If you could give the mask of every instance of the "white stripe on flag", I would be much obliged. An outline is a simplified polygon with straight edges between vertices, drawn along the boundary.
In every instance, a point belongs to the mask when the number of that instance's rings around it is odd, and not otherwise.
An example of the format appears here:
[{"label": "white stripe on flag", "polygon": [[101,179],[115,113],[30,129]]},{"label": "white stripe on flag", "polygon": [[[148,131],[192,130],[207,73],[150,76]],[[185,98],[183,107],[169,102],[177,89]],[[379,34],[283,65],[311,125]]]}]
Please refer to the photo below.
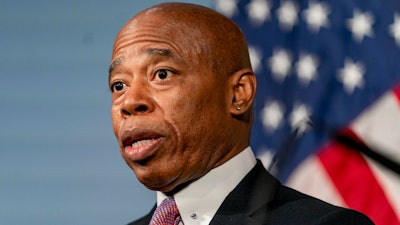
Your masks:
[{"label": "white stripe on flag", "polygon": [[369,159],[370,158],[366,157],[365,158],[369,166],[377,179],[381,185],[381,187],[385,193],[386,196],[398,218],[400,218],[400,176],[397,174],[378,163]]},{"label": "white stripe on flag", "polygon": [[399,101],[394,93],[391,91],[385,95],[365,111],[355,120],[353,122],[350,127],[365,144],[373,150],[378,151],[378,153],[400,164],[400,108]]},{"label": "white stripe on flag", "polygon": [[311,155],[299,165],[289,178],[285,184],[290,187],[300,191],[304,193],[318,198],[329,203],[340,206],[346,206],[341,196],[338,192],[332,181],[321,164],[319,159],[315,155]]}]

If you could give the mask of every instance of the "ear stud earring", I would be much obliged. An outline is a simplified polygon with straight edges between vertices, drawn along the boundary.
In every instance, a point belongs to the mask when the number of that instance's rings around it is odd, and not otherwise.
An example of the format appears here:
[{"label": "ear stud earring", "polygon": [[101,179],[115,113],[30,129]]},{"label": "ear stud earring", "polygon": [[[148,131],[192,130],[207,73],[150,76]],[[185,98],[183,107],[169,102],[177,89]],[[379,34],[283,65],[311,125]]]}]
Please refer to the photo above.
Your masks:
[{"label": "ear stud earring", "polygon": [[239,111],[242,109],[240,108],[242,107],[238,106],[235,108]]}]

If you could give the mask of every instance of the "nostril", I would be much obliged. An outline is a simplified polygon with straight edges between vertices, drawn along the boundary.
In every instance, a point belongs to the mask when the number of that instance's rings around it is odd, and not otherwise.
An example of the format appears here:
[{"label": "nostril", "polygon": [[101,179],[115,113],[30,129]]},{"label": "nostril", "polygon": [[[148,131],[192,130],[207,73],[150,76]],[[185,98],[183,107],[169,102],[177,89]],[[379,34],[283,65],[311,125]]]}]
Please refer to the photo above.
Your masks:
[{"label": "nostril", "polygon": [[128,111],[124,109],[123,111],[122,109],[122,112],[123,114],[128,116],[132,114]]},{"label": "nostril", "polygon": [[140,114],[147,113],[149,111],[149,107],[145,104],[138,104],[131,108],[132,107],[123,107],[121,110],[121,112],[122,116],[126,116],[126,117],[134,115],[138,115]]},{"label": "nostril", "polygon": [[144,112],[148,111],[148,107],[145,105],[140,105],[136,107],[135,110],[137,112]]}]

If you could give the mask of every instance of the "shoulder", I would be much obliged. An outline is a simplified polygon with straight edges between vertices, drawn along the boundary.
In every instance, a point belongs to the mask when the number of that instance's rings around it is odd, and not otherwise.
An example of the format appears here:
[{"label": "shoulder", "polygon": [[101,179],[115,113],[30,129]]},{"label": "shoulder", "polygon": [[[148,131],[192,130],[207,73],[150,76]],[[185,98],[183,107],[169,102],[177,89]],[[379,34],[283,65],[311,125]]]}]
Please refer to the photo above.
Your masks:
[{"label": "shoulder", "polygon": [[227,198],[221,207],[219,213],[223,215],[228,211],[231,212],[235,211],[238,215],[245,212],[250,220],[257,222],[242,223],[245,224],[283,224],[287,225],[291,224],[302,225],[300,224],[315,225],[354,224],[369,225],[374,224],[366,216],[353,210],[338,207],[295,190],[283,185],[264,168],[260,162],[255,167],[242,181]]},{"label": "shoulder", "polygon": [[373,223],[368,217],[356,211],[332,205],[323,201],[299,192],[285,186],[281,185],[277,190],[274,200],[271,203],[271,208],[270,219],[273,224],[327,224],[351,224],[372,225]]}]

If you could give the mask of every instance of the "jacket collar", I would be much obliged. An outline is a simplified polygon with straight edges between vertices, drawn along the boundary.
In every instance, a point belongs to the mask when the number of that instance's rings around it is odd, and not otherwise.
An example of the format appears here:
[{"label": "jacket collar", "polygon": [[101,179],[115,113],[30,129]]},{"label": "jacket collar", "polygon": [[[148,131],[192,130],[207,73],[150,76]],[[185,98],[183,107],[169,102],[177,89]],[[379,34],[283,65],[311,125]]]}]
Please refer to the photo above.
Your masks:
[{"label": "jacket collar", "polygon": [[[269,211],[268,207],[270,202],[273,200],[277,189],[281,184],[272,175],[268,173],[259,160],[258,160],[256,165],[245,177],[239,184],[227,197],[223,202],[213,219],[211,220],[210,225],[242,224],[249,224],[256,225],[263,223],[260,221],[265,221],[265,212]],[[150,212],[150,213],[130,225],[148,225],[151,218],[156,208],[156,204]]]},{"label": "jacket collar", "polygon": [[217,212],[210,224],[214,225],[221,224],[233,224],[228,221],[240,221],[239,224],[258,224],[257,221],[265,221],[265,217],[269,204],[274,198],[277,188],[281,185],[278,180],[268,173],[259,160],[256,165],[227,197]]}]

